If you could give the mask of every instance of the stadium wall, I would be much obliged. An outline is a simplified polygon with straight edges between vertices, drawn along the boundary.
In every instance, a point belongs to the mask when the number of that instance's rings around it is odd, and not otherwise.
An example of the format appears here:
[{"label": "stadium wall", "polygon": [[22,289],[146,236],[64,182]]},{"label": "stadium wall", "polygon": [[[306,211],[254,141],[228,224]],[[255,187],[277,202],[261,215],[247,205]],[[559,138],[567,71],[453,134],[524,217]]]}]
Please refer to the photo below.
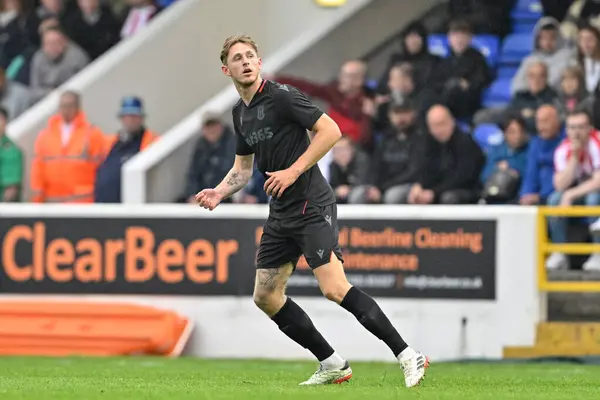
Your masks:
[{"label": "stadium wall", "polygon": [[[171,309],[192,318],[196,327],[185,353],[200,357],[303,359],[311,355],[290,341],[254,306],[251,296],[257,238],[268,211],[266,206],[225,205],[210,213],[190,206],[174,205],[119,206],[105,205],[78,206],[0,205],[0,240],[2,251],[0,274],[0,299],[58,297],[79,300],[126,301]],[[435,361],[471,358],[501,358],[505,346],[531,346],[534,342],[536,324],[541,320],[536,275],[536,209],[528,207],[465,207],[339,206],[340,242],[344,251],[349,279],[377,298],[386,313],[408,342],[425,352]],[[387,348],[363,329],[350,314],[321,297],[309,270],[301,261],[289,285],[289,293],[309,314],[318,328],[345,357],[354,360],[393,360]],[[123,254],[115,259],[111,254],[120,246]]]}]

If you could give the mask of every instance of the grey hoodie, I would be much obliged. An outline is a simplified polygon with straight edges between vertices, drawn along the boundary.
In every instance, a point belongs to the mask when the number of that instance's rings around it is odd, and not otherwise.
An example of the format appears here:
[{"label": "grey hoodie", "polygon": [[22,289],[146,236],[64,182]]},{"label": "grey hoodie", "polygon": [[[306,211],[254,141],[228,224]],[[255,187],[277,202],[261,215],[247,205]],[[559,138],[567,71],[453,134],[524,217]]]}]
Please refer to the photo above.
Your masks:
[{"label": "grey hoodie", "polygon": [[[536,24],[534,30],[534,51],[523,60],[517,72],[512,81],[511,90],[514,95],[517,91],[528,90],[527,81],[527,69],[532,63],[541,61],[545,63],[548,68],[549,76],[549,84],[553,87],[558,87],[560,83],[562,71],[568,66],[572,58],[576,53],[576,48],[568,47],[565,40],[560,32],[560,24],[554,17],[543,17]],[[556,51],[552,54],[544,53],[538,49],[538,38],[541,27],[550,24],[556,27],[558,34]]]}]

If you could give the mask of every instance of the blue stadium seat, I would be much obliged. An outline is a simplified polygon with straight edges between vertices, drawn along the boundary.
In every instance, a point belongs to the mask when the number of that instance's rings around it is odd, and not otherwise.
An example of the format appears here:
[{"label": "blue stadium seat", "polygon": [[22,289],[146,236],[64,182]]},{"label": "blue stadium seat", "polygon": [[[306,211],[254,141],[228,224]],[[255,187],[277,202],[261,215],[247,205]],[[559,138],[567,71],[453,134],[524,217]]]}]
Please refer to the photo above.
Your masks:
[{"label": "blue stadium seat", "polygon": [[542,5],[540,0],[518,0],[516,4],[511,13],[512,19],[516,21],[533,21],[537,20],[542,17],[543,9]]},{"label": "blue stadium seat", "polygon": [[519,67],[520,66],[514,65],[511,65],[507,66],[503,66],[499,67],[497,74],[497,79],[512,79],[516,73]]},{"label": "blue stadium seat", "polygon": [[533,35],[524,33],[516,34],[510,34],[506,36],[502,44],[500,59],[500,64],[505,65],[516,65],[520,64],[521,60],[531,53],[533,50]]},{"label": "blue stadium seat", "polygon": [[483,96],[483,106],[488,108],[493,107],[505,105],[510,102],[512,96],[510,91],[511,81],[510,79],[496,79],[492,84],[486,91]]},{"label": "blue stadium seat", "polygon": [[534,29],[537,21],[514,21],[513,24],[513,30],[512,28],[513,33],[522,33],[533,34]]},{"label": "blue stadium seat", "polygon": [[492,35],[486,35],[482,34],[480,35],[475,35],[473,38],[473,47],[480,51],[485,57],[489,65],[493,68],[497,65],[499,57],[500,44],[500,40],[498,36]]},{"label": "blue stadium seat", "polygon": [[449,46],[448,42],[447,35],[443,34],[435,34],[433,35],[429,35],[427,39],[427,45],[430,53],[437,55],[444,58],[448,56],[449,52]]},{"label": "blue stadium seat", "polygon": [[499,126],[495,124],[491,124],[481,124],[475,127],[473,131],[473,138],[478,145],[482,148],[482,150],[486,151],[492,146],[497,145],[503,142],[504,138],[503,133]]},{"label": "blue stadium seat", "polygon": [[366,82],[366,84],[367,88],[372,90],[376,90],[378,86],[378,81],[375,79],[368,79]]}]

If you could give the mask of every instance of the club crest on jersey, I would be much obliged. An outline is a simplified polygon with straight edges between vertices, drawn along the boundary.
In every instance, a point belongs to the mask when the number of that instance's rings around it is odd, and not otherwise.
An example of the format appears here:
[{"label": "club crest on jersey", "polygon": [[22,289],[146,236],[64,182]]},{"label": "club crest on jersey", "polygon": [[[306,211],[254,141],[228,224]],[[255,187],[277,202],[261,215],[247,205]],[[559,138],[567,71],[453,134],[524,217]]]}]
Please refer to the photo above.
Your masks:
[{"label": "club crest on jersey", "polygon": [[259,120],[263,120],[265,115],[264,110],[264,105],[263,107],[262,105],[258,107],[257,112],[257,119]]}]

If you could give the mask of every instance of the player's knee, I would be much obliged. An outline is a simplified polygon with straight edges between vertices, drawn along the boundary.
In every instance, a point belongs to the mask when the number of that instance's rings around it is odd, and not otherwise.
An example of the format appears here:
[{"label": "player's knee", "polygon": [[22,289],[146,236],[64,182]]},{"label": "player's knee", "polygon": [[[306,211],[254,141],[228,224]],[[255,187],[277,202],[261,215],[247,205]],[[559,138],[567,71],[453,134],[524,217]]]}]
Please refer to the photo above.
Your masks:
[{"label": "player's knee", "polygon": [[283,294],[276,291],[269,291],[259,290],[254,292],[254,302],[258,308],[269,315],[278,310],[281,306],[284,300]]},{"label": "player's knee", "polygon": [[346,281],[344,282],[337,282],[333,284],[324,285],[321,289],[324,296],[329,300],[338,304],[340,304],[344,298],[350,288],[350,284]]}]

